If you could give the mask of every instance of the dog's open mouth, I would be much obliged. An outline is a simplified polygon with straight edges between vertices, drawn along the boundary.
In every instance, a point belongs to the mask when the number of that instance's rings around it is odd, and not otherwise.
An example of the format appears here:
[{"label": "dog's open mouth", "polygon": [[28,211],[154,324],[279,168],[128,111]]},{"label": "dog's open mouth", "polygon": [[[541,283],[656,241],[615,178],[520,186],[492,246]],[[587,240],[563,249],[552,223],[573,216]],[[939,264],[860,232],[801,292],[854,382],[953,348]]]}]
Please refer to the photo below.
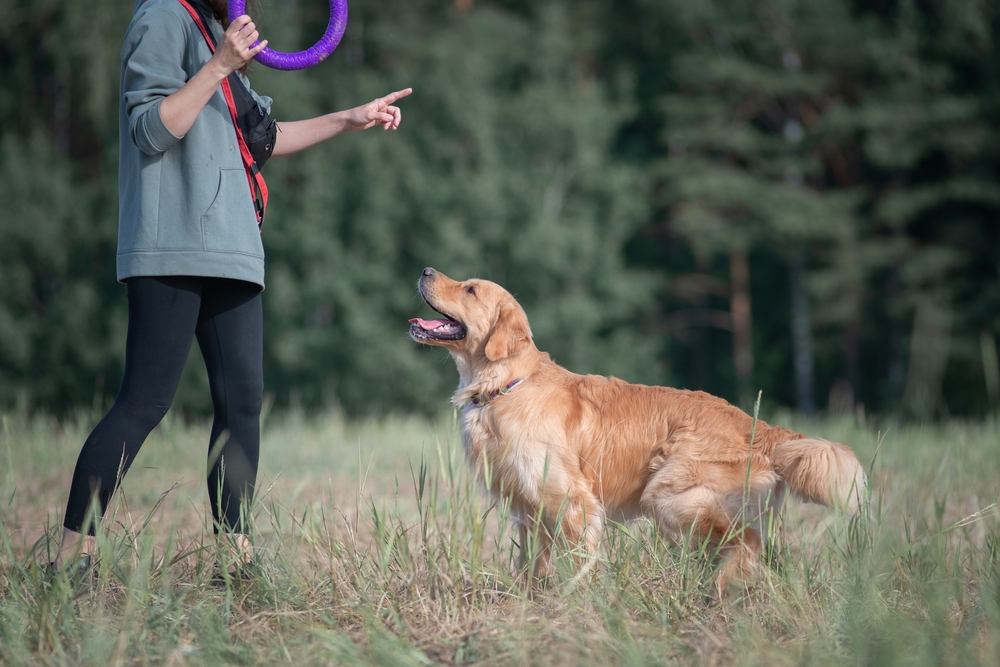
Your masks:
[{"label": "dog's open mouth", "polygon": [[445,319],[439,319],[425,320],[421,318],[410,319],[410,336],[416,340],[460,340],[466,336],[466,329],[462,324],[444,313],[441,313]]}]

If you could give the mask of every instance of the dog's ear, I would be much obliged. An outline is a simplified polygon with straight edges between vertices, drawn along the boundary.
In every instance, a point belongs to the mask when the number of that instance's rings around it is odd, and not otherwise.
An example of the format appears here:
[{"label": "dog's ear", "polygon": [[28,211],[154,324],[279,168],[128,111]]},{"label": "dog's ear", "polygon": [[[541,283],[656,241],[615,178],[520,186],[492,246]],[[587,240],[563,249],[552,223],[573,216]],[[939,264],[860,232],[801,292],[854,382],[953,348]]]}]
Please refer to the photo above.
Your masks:
[{"label": "dog's ear", "polygon": [[485,347],[486,357],[491,361],[496,361],[505,358],[510,355],[514,348],[520,341],[531,338],[531,332],[526,318],[522,310],[518,307],[507,304],[503,304],[500,309],[498,317]]}]

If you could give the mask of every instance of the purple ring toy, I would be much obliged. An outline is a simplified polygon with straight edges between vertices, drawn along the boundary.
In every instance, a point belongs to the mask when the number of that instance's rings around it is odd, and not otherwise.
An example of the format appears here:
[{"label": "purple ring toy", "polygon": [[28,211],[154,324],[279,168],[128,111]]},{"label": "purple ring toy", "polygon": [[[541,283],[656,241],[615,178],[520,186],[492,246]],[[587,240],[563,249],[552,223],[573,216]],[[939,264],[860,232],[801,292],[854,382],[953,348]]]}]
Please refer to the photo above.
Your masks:
[{"label": "purple ring toy", "polygon": [[[317,64],[326,58],[335,50],[342,38],[346,27],[347,17],[347,0],[330,0],[330,19],[325,32],[318,42],[307,50],[294,53],[278,52],[266,47],[254,58],[265,66],[285,71],[304,69]],[[245,0],[229,0],[228,10],[230,21],[245,14]]]}]

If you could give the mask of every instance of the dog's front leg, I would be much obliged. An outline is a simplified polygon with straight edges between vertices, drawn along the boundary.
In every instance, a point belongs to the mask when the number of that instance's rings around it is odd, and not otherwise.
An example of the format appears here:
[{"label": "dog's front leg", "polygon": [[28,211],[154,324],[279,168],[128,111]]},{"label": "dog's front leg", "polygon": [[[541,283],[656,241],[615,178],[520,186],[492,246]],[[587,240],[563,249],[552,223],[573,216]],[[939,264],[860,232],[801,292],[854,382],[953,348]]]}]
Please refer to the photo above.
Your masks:
[{"label": "dog's front leg", "polygon": [[597,499],[587,494],[578,493],[573,496],[553,492],[546,495],[546,505],[542,508],[525,508],[516,514],[520,545],[519,569],[526,576],[531,576],[541,583],[553,574],[554,543],[556,539],[567,547],[577,570],[576,579],[585,576],[596,565],[600,541],[604,524],[603,508]]},{"label": "dog's front leg", "polygon": [[574,497],[565,497],[561,504],[561,510],[557,522],[561,534],[565,539],[577,570],[574,580],[580,580],[596,566],[600,542],[604,526],[604,514],[602,506],[596,498],[587,493],[579,493]]},{"label": "dog's front leg", "polygon": [[532,577],[535,581],[542,582],[549,576],[552,556],[552,536],[538,512],[536,511],[517,518],[519,534],[519,544],[520,550],[518,567],[525,577]]}]

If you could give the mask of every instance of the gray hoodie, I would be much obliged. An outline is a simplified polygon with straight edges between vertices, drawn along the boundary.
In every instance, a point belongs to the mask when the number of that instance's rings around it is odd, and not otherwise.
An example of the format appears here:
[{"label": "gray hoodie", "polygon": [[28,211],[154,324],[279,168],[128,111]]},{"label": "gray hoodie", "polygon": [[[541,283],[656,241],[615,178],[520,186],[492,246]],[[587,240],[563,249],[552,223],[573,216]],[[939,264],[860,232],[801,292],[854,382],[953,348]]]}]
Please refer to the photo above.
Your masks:
[{"label": "gray hoodie", "polygon": [[[159,112],[162,99],[181,88],[211,57],[211,51],[193,19],[177,0],[137,0],[135,14],[126,32],[121,56],[120,147],[119,193],[120,200],[117,275],[120,282],[134,276],[187,275],[238,279],[264,285],[264,254],[249,187],[229,111],[220,86],[184,137],[175,137],[164,125]],[[209,26],[220,43],[224,33],[219,22],[211,21]],[[272,100],[254,95],[269,110]]]}]

